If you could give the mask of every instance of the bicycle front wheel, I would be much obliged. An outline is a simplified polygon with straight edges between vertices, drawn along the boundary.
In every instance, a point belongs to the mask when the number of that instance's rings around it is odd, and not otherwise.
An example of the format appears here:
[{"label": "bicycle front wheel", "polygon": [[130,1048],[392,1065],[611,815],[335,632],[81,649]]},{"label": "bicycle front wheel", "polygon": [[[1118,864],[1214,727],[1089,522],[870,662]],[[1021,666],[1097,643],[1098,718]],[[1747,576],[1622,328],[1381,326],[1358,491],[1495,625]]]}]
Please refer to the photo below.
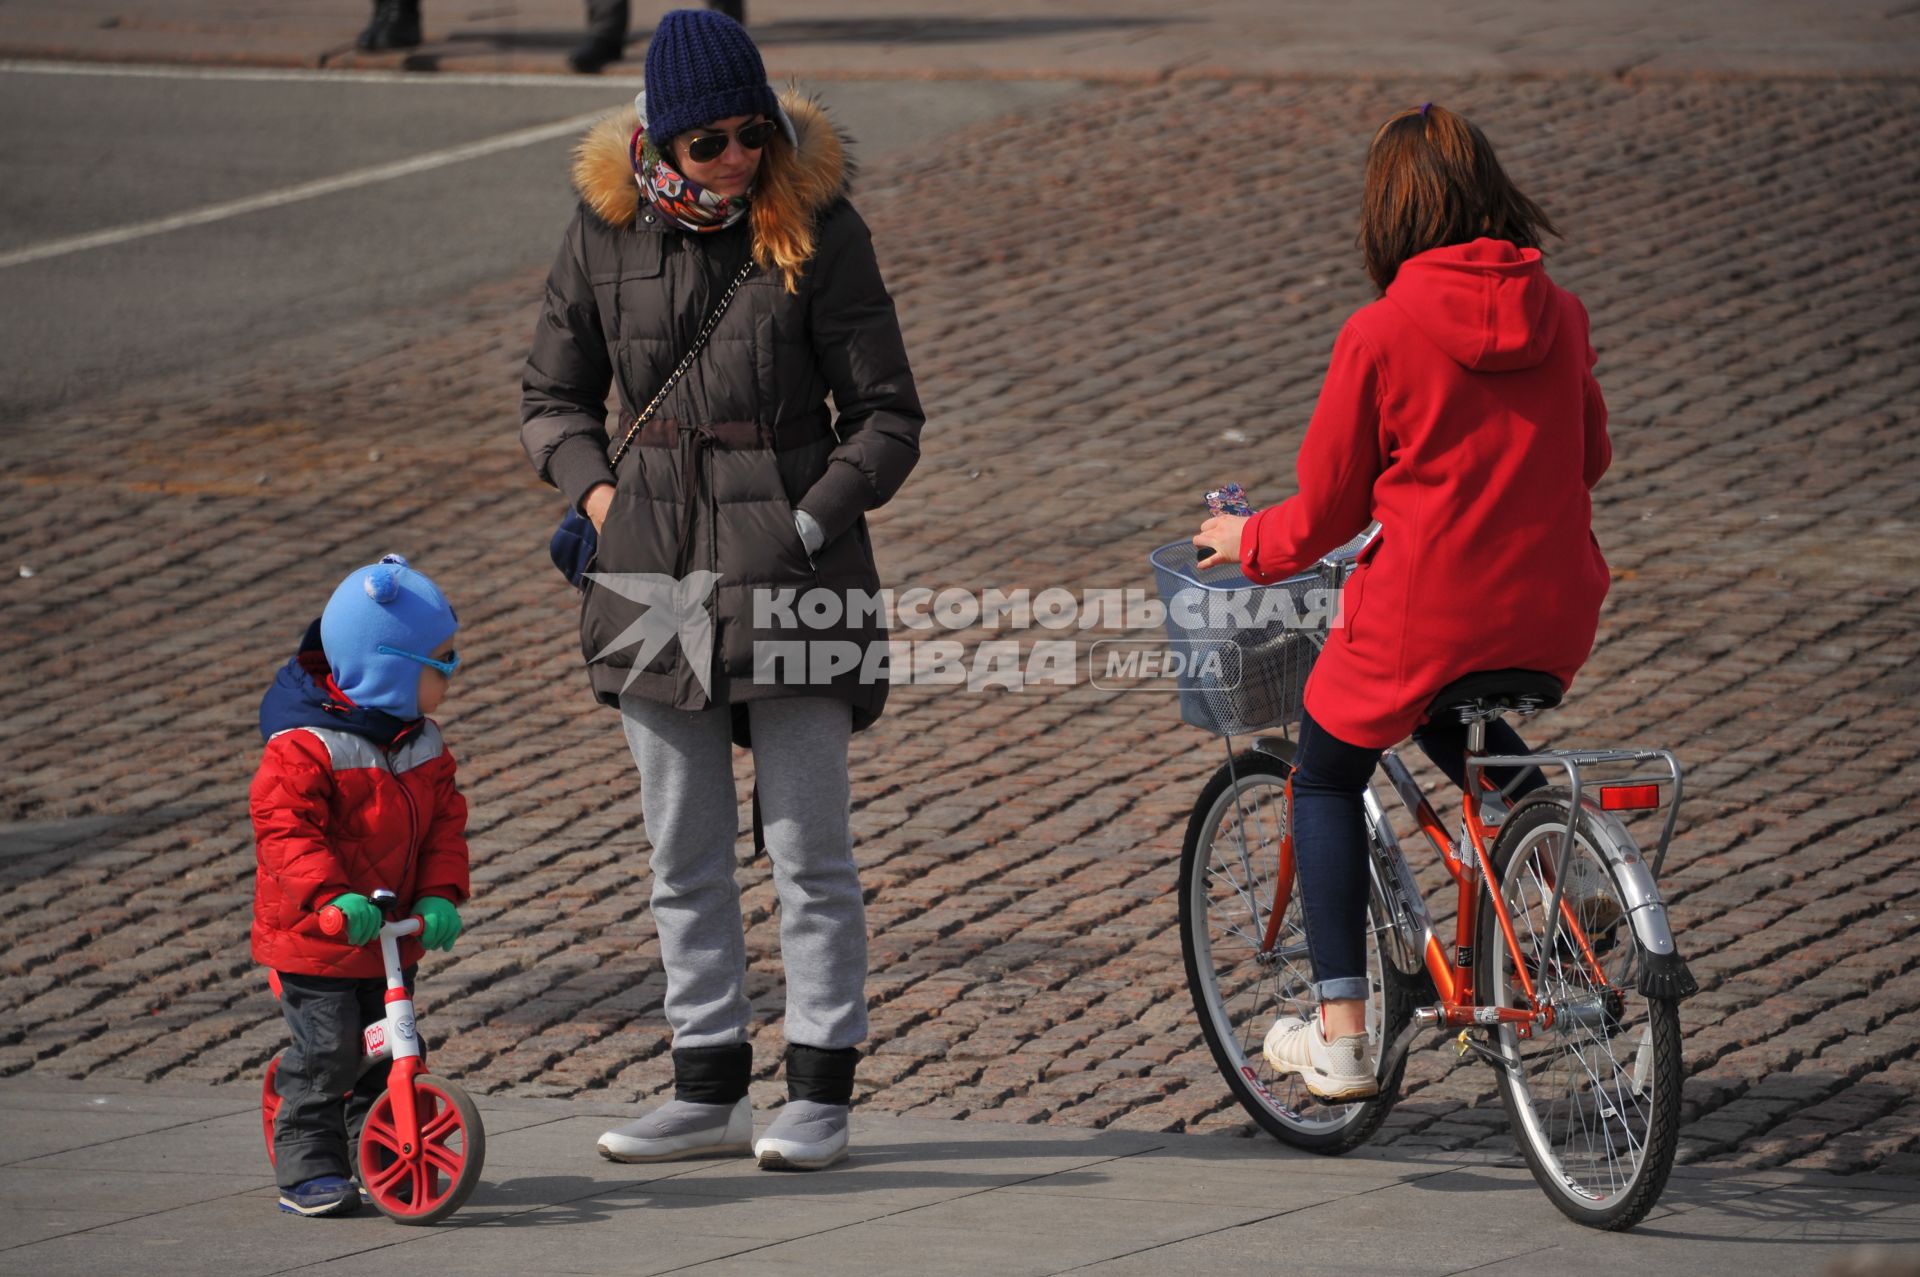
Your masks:
[{"label": "bicycle front wheel", "polygon": [[[1609,1231],[1632,1227],[1653,1207],[1668,1177],[1677,1146],[1683,1068],[1676,999],[1643,997],[1636,989],[1644,957],[1627,917],[1628,899],[1607,855],[1633,852],[1630,837],[1617,821],[1584,802],[1579,836],[1567,864],[1557,927],[1549,928],[1546,914],[1569,828],[1570,796],[1563,787],[1541,791],[1516,807],[1492,850],[1494,869],[1535,994],[1555,1010],[1553,1025],[1524,1037],[1511,1025],[1497,1030],[1493,1045],[1507,1063],[1499,1071],[1500,1092],[1522,1152],[1537,1182],[1563,1213],[1580,1223]],[[1476,980],[1483,1003],[1512,1008],[1527,1006],[1514,961],[1490,903],[1483,903],[1477,935]]]},{"label": "bicycle front wheel", "polygon": [[419,1147],[402,1137],[394,1114],[391,1090],[381,1092],[367,1116],[358,1141],[360,1178],[375,1206],[388,1217],[402,1224],[434,1224],[456,1212],[478,1184],[485,1158],[485,1131],[476,1107],[462,1086],[423,1072],[412,1077]]},{"label": "bicycle front wheel", "polygon": [[[1291,763],[1262,750],[1248,750],[1218,770],[1204,790],[1189,821],[1181,864],[1179,912],[1187,979],[1206,1042],[1232,1094],[1261,1127],[1284,1142],[1307,1151],[1334,1154],[1347,1152],[1371,1138],[1393,1105],[1406,1062],[1402,1055],[1375,1099],[1349,1104],[1326,1104],[1309,1095],[1299,1075],[1275,1073],[1261,1051],[1266,1032],[1279,1015],[1311,1017],[1314,1013],[1303,910],[1296,890],[1290,890],[1272,947],[1265,944],[1281,875],[1281,838],[1290,827],[1285,787]],[[1369,927],[1368,968],[1371,990],[1365,1025],[1376,1062],[1411,1018],[1415,987],[1383,958],[1377,912]]]}]

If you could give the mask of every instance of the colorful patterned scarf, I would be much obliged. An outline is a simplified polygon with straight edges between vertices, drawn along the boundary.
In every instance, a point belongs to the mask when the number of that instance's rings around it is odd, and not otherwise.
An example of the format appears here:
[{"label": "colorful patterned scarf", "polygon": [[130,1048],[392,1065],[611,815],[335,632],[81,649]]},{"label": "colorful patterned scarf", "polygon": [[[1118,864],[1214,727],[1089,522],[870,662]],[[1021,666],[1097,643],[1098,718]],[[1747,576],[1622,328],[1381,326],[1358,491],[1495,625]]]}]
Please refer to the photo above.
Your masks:
[{"label": "colorful patterned scarf", "polygon": [[694,232],[713,232],[732,226],[748,213],[751,191],[741,196],[722,196],[708,190],[679,173],[647,138],[644,127],[635,130],[630,144],[630,153],[635,176],[643,197],[677,225]]}]

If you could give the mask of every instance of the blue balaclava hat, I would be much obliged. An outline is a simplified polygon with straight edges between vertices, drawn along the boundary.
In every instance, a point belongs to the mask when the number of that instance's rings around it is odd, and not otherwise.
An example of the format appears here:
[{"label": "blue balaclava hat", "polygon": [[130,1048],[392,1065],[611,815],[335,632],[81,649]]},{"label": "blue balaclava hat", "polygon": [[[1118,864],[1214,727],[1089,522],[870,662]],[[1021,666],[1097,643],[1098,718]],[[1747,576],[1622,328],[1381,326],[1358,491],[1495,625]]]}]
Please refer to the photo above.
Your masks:
[{"label": "blue balaclava hat", "polygon": [[422,663],[405,657],[380,652],[382,646],[427,657],[457,631],[459,622],[454,610],[431,578],[411,568],[404,557],[389,553],[376,564],[356,569],[335,589],[321,617],[321,640],[336,685],[358,706],[382,710],[403,719],[419,718],[418,687]]},{"label": "blue balaclava hat", "polygon": [[761,55],[744,28],[728,16],[709,10],[680,9],[667,12],[660,20],[647,51],[645,63],[645,121],[649,137],[657,144],[716,120],[759,113],[781,119],[777,96],[768,81]]}]

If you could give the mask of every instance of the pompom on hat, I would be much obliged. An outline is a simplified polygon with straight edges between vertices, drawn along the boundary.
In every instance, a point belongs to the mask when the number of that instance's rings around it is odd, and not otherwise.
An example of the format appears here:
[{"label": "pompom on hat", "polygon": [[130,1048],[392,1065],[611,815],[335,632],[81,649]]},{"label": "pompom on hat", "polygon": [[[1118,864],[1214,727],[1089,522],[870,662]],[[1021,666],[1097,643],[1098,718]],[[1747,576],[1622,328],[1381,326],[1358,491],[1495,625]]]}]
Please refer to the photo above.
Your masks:
[{"label": "pompom on hat", "polygon": [[402,719],[418,718],[419,661],[379,651],[384,646],[426,657],[455,633],[460,625],[455,611],[435,583],[398,554],[388,554],[377,563],[355,569],[334,591],[321,616],[321,642],[336,685],[357,706],[382,710]]},{"label": "pompom on hat", "polygon": [[662,16],[647,50],[644,75],[645,90],[635,105],[652,141],[657,145],[703,125],[737,116],[762,114],[779,122],[791,143],[795,132],[768,80],[760,53],[745,29],[728,16],[711,10],[675,9]]}]

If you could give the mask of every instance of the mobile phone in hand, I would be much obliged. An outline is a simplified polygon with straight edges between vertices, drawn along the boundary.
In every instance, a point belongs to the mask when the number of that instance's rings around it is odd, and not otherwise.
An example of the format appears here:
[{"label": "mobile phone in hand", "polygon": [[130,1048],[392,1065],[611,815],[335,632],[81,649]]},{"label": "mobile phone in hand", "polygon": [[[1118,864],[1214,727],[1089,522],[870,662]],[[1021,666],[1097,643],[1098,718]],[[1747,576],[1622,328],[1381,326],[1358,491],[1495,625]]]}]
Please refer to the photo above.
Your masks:
[{"label": "mobile phone in hand", "polygon": [[1240,484],[1230,483],[1204,494],[1204,499],[1211,514],[1215,516],[1224,515],[1250,517],[1254,512],[1247,500]]},{"label": "mobile phone in hand", "polygon": [[[1203,497],[1212,516],[1228,516],[1249,517],[1254,513],[1240,484],[1230,483],[1217,489],[1206,492]],[[1196,546],[1196,561],[1205,560],[1212,552],[1208,547]]]}]

